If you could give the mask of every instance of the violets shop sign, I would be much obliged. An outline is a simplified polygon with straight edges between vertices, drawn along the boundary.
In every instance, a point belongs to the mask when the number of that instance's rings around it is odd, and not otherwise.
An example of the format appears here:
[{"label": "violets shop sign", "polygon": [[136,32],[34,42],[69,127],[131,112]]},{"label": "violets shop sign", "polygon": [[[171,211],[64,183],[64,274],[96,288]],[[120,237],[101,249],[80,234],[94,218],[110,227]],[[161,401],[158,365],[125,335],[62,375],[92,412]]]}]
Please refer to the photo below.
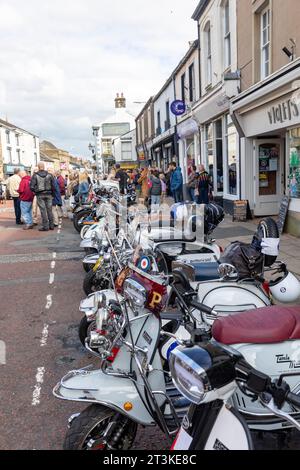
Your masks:
[{"label": "violets shop sign", "polygon": [[271,125],[274,125],[288,121],[291,121],[300,116],[300,109],[298,104],[292,99],[290,99],[276,105],[269,109],[268,114],[269,120]]}]

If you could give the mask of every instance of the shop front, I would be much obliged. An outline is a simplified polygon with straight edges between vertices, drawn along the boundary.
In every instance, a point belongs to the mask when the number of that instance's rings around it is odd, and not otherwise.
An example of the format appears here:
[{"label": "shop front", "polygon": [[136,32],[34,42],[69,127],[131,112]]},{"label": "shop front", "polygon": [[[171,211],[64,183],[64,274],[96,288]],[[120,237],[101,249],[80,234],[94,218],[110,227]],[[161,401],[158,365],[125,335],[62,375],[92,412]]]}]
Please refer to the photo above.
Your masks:
[{"label": "shop front", "polygon": [[286,195],[290,197],[290,202],[287,227],[288,231],[296,236],[300,236],[300,93],[300,59],[287,66],[242,94],[232,102],[232,118],[238,128],[241,139],[241,170],[242,199],[248,199],[254,216],[278,216],[282,196]]},{"label": "shop front", "polygon": [[177,140],[177,135],[175,132],[175,126],[168,131],[161,135],[153,139],[152,155],[152,160],[151,165],[157,167],[162,171],[166,172],[170,163],[174,161],[179,165],[179,160]]},{"label": "shop front", "polygon": [[178,124],[177,129],[177,133],[179,140],[179,164],[182,170],[184,181],[186,183],[191,172],[193,166],[199,167],[200,161],[200,132],[198,123],[192,118],[187,119]]},{"label": "shop front", "polygon": [[[234,201],[240,198],[240,187],[239,183],[240,173],[240,155],[239,136],[235,125],[230,116],[230,102],[224,87],[220,87],[219,91],[207,97],[206,96],[193,112],[196,120],[200,123],[201,141],[201,162],[205,167],[210,176],[213,188],[214,199],[225,207],[226,212],[232,213]],[[234,94],[235,90],[230,92],[229,94]]]},{"label": "shop front", "polygon": [[6,179],[14,174],[15,169],[18,169],[22,171],[26,171],[30,173],[31,171],[31,167],[28,167],[21,164],[17,165],[13,164],[4,164],[3,167],[4,178]]}]

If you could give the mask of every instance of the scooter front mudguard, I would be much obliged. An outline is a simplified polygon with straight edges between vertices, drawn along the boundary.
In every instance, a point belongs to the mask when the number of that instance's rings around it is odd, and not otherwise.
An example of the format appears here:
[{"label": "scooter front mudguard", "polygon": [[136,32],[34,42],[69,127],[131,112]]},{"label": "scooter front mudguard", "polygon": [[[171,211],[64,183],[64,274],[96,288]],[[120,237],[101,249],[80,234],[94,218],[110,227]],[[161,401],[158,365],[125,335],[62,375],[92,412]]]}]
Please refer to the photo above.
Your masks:
[{"label": "scooter front mudguard", "polygon": [[92,248],[97,249],[97,244],[94,240],[90,239],[85,239],[83,240],[82,240],[80,244],[80,248]]},{"label": "scooter front mudguard", "polygon": [[85,257],[82,262],[87,265],[95,265],[99,259],[99,255],[97,254],[93,254]]},{"label": "scooter front mudguard", "polygon": [[[133,381],[122,377],[120,378],[104,374],[101,370],[92,371],[82,370],[69,372],[54,388],[53,393],[56,398],[68,401],[92,403],[106,406],[124,415],[133,421],[146,426],[154,426],[155,422],[147,410],[141,398]],[[125,411],[124,406],[128,402],[132,404],[132,411]]]}]

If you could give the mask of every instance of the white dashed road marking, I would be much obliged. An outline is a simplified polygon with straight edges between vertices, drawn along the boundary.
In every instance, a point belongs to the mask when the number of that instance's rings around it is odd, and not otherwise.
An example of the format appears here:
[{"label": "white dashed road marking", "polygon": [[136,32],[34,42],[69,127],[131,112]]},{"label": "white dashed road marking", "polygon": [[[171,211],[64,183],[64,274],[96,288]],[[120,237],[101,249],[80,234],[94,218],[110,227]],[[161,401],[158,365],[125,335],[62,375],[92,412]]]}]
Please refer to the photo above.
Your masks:
[{"label": "white dashed road marking", "polygon": [[57,254],[55,251],[53,254],[53,259],[56,259],[57,258]]},{"label": "white dashed road marking", "polygon": [[56,263],[57,262],[53,261],[51,263],[51,268],[52,270],[55,269]]},{"label": "white dashed road marking", "polygon": [[55,274],[54,273],[50,273],[49,279],[49,283],[51,286],[54,282],[55,278]]},{"label": "white dashed road marking", "polygon": [[49,325],[47,324],[45,324],[44,327],[42,334],[42,339],[41,337],[40,345],[41,347],[45,347],[47,344],[48,337],[49,333]]},{"label": "white dashed road marking", "polygon": [[47,298],[47,303],[45,308],[48,310],[52,307],[52,303],[53,303],[52,299],[52,295],[48,295]]},{"label": "white dashed road marking", "polygon": [[40,403],[40,398],[42,385],[44,381],[45,369],[44,367],[41,367],[37,369],[36,380],[36,384],[33,393],[32,402],[32,406],[38,406]]}]

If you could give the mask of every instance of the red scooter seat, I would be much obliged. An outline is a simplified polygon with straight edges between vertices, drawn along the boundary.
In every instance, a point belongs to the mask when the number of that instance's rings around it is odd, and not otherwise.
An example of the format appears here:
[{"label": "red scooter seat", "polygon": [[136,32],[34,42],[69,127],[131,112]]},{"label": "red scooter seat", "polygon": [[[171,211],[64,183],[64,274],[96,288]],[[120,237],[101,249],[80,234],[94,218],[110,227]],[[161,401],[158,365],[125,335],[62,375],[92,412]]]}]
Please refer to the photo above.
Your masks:
[{"label": "red scooter seat", "polygon": [[215,340],[221,343],[228,345],[247,343],[259,344],[268,343],[276,343],[291,340],[300,340],[300,306],[272,306],[221,318],[216,320],[213,325],[212,331],[212,335]]}]

